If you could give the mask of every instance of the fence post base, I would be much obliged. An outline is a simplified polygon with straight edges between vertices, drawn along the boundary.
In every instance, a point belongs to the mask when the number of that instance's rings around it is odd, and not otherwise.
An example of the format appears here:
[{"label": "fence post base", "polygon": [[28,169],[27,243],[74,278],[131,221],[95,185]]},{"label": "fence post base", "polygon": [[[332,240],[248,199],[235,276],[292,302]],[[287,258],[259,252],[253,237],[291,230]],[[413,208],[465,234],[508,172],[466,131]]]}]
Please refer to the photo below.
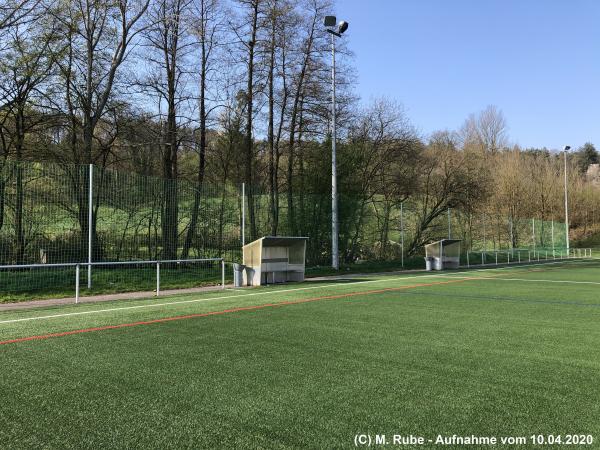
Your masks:
[{"label": "fence post base", "polygon": [[76,271],[75,290],[76,290],[75,295],[75,303],[77,304],[79,303],[80,287],[80,266],[78,263],[76,266]]},{"label": "fence post base", "polygon": [[156,296],[159,296],[160,292],[160,263],[158,260],[156,263]]},{"label": "fence post base", "polygon": [[222,289],[225,289],[225,263],[224,259],[221,260],[222,282]]}]

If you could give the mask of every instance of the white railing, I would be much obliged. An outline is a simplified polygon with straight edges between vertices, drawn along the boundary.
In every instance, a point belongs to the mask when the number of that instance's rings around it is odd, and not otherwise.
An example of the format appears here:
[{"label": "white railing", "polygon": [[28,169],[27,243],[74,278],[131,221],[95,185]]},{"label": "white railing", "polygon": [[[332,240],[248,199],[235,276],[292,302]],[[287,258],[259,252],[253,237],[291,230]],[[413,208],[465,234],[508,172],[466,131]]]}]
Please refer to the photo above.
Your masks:
[{"label": "white railing", "polygon": [[[133,266],[155,266],[155,280],[156,282],[155,295],[159,297],[161,286],[161,266],[167,264],[175,264],[179,265],[205,263],[220,263],[220,285],[223,290],[225,287],[225,260],[222,258],[202,258],[200,259],[193,259],[153,260],[147,260],[139,261],[135,260],[127,261],[114,261],[71,263],[33,264],[9,265],[0,265],[0,271],[7,271],[29,269],[48,269],[75,268],[75,274],[74,286],[75,296],[75,303],[78,303],[80,298],[80,290],[81,268],[88,268],[87,274],[91,273],[91,267]],[[88,285],[91,285],[90,281],[88,278]]]},{"label": "white railing", "polygon": [[559,260],[590,258],[592,257],[592,248],[575,248],[577,249],[533,250],[509,250],[487,251],[472,251],[466,253],[466,267],[474,267],[494,265],[507,265],[528,263],[535,262],[545,262]]}]

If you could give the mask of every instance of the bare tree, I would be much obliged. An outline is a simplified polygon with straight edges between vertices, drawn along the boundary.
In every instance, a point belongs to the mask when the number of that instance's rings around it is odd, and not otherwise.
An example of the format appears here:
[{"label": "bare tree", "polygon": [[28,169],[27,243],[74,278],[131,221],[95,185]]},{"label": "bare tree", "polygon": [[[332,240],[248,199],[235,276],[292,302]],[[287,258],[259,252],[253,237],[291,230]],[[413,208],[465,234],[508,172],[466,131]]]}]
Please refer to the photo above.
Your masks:
[{"label": "bare tree", "polygon": [[448,208],[463,207],[468,202],[473,202],[485,195],[485,191],[480,188],[484,185],[485,171],[480,170],[483,158],[476,158],[474,154],[459,150],[457,139],[451,132],[437,132],[432,136],[417,169],[419,176],[418,187],[415,196],[418,201],[417,221],[415,233],[409,245],[409,254],[413,254],[420,248],[432,237],[430,233],[437,218],[445,214]]},{"label": "bare tree", "polygon": [[[65,108],[71,126],[70,135],[71,162],[89,164],[100,162],[103,166],[106,161],[108,149],[116,137],[112,135],[107,142],[102,142],[95,132],[98,125],[104,119],[109,104],[114,95],[114,89],[118,70],[127,57],[129,47],[140,30],[138,23],[148,7],[150,0],[122,0],[118,2],[100,2],[93,0],[66,0],[54,9],[53,14],[61,22],[65,40],[63,57],[58,61],[65,93]],[[88,225],[88,211],[87,192],[89,188],[88,178],[77,171],[69,175],[78,195],[78,219],[81,229],[83,242],[91,224],[93,242],[97,244],[96,227],[98,203],[97,202],[92,213],[92,223]],[[95,251],[100,252],[99,246],[94,244]],[[96,146],[99,151],[96,155],[94,151]],[[101,258],[101,254],[97,253],[96,258]]]},{"label": "bare tree", "polygon": [[182,251],[182,259],[187,257],[195,235],[198,219],[206,168],[207,136],[207,125],[210,114],[216,107],[208,105],[207,96],[209,91],[210,73],[213,68],[216,51],[219,44],[219,36],[222,26],[222,7],[218,0],[195,0],[194,5],[194,11],[190,17],[197,26],[193,27],[199,49],[199,126],[197,131],[199,136],[198,147],[198,162],[196,187],[189,225]]},{"label": "bare tree", "polygon": [[[178,154],[183,136],[180,129],[186,103],[190,101],[190,93],[186,91],[186,80],[189,70],[186,59],[193,49],[190,30],[186,26],[185,16],[190,13],[192,0],[156,0],[149,11],[149,24],[144,33],[148,49],[146,55],[150,64],[150,72],[145,80],[139,82],[148,92],[158,99],[157,109],[160,122],[164,124],[164,130],[160,139],[162,146],[163,162],[162,166],[163,186],[162,237],[164,259],[176,259],[177,253],[179,204],[178,177]],[[166,112],[163,117],[162,112],[162,104],[166,104]]]},{"label": "bare tree", "polygon": [[242,24],[235,25],[234,30],[246,54],[246,88],[245,92],[246,100],[246,115],[245,132],[244,155],[244,163],[247,201],[251,234],[251,238],[255,239],[258,234],[257,224],[254,201],[254,173],[255,167],[254,156],[253,124],[255,109],[254,98],[255,90],[255,78],[256,48],[258,40],[259,18],[263,13],[262,8],[265,0],[238,0],[243,9],[243,13]]},{"label": "bare tree", "polygon": [[502,111],[493,105],[491,105],[476,115],[472,114],[468,117],[463,126],[460,133],[463,141],[463,146],[475,146],[484,151],[495,153],[506,147],[508,143],[507,132],[508,128],[506,120]]},{"label": "bare tree", "polygon": [[305,35],[300,42],[301,58],[297,71],[294,75],[293,86],[292,102],[289,121],[288,153],[287,170],[287,194],[288,222],[292,228],[296,222],[296,217],[294,199],[294,185],[293,181],[295,161],[295,154],[299,130],[299,124],[303,111],[307,80],[317,64],[319,56],[318,37],[320,21],[329,7],[329,4],[318,0],[313,0],[308,3],[310,13],[305,19],[304,25]]},{"label": "bare tree", "polygon": [[122,0],[116,5],[110,2],[99,2],[92,0],[67,0],[61,16],[66,30],[71,33],[67,44],[71,51],[71,58],[67,61],[69,65],[63,67],[65,73],[70,72],[67,81],[70,93],[74,97],[69,100],[75,105],[82,118],[83,138],[83,163],[94,163],[93,146],[94,132],[105,111],[112,94],[118,70],[128,54],[128,47],[140,30],[136,26],[149,5],[149,0]]},{"label": "bare tree", "polygon": [[345,220],[347,232],[342,234],[346,237],[346,261],[352,261],[359,253],[359,244],[364,224],[367,218],[367,211],[383,206],[380,234],[381,252],[385,254],[388,238],[391,209],[393,205],[401,203],[414,193],[417,185],[415,170],[420,159],[421,148],[415,131],[409,122],[401,106],[384,99],[376,101],[360,112],[349,132],[349,139],[343,155],[343,160],[350,162],[351,172],[344,171],[344,191],[355,199],[355,207],[352,215]]},{"label": "bare tree", "polygon": [[[0,63],[0,97],[5,101],[0,107],[0,145],[3,161],[10,155],[16,161],[15,170],[15,188],[16,196],[14,208],[15,216],[15,260],[17,264],[23,264],[26,244],[23,219],[24,181],[22,162],[25,156],[27,135],[42,127],[48,121],[48,117],[42,111],[43,97],[40,93],[43,89],[43,85],[48,82],[55,64],[57,33],[52,23],[46,23],[47,27],[33,26],[14,26],[7,34],[10,38],[10,49]],[[5,179],[0,180],[0,196],[4,197]],[[0,203],[0,216],[4,216],[3,199]],[[37,109],[32,107],[33,104],[37,105]]]},{"label": "bare tree", "polygon": [[9,28],[17,26],[35,19],[42,12],[35,10],[42,4],[42,0],[0,0],[0,32]]}]

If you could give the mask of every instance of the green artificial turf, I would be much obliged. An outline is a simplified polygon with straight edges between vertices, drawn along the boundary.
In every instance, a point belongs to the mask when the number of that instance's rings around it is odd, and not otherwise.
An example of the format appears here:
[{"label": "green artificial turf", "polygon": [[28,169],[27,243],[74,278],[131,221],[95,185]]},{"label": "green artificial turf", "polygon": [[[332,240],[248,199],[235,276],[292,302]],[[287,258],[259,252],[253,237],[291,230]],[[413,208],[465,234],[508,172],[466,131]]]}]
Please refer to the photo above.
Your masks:
[{"label": "green artificial turf", "polygon": [[[526,436],[582,433],[594,435],[594,449],[600,441],[600,264],[596,261],[428,275],[381,276],[350,281],[310,283],[145,300],[0,312],[0,341],[48,333],[263,305],[257,309],[0,345],[0,448],[353,448],[355,434],[412,434],[434,439],[439,435]],[[9,323],[5,321],[59,315],[64,316]],[[345,295],[344,297],[289,304],[302,300]],[[263,306],[287,301],[282,306]],[[540,448],[529,444],[518,448]],[[413,448],[441,448],[430,445]]]}]

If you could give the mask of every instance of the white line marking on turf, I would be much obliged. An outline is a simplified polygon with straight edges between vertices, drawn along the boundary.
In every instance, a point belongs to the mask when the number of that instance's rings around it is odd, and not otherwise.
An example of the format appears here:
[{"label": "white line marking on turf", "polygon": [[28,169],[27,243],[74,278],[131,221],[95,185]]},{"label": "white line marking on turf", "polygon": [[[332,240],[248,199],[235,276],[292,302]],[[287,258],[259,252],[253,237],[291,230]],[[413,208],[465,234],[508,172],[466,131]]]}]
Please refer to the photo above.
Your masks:
[{"label": "white line marking on turf", "polygon": [[[110,312],[136,309],[176,305],[204,302],[216,300],[224,300],[233,298],[248,297],[260,295],[265,295],[310,290],[334,287],[340,287],[340,283],[299,288],[284,289],[273,291],[263,291],[252,293],[224,296],[196,299],[168,302],[129,306],[77,312],[30,317],[0,321],[0,325],[28,321],[57,318]],[[440,278],[457,278],[446,275],[437,274],[435,275],[422,275],[406,277],[394,277],[398,280],[435,277]],[[352,285],[390,281],[390,277],[385,279],[369,280],[350,282],[347,285]]]},{"label": "white line marking on turf", "polygon": [[[300,288],[284,289],[273,291],[263,291],[252,293],[224,296],[196,299],[168,302],[110,308],[86,311],[80,311],[68,313],[29,317],[0,321],[0,325],[28,321],[49,319],[82,315],[99,314],[109,312],[147,308],[186,304],[245,297],[292,292],[311,290],[333,287],[340,287],[339,283],[325,285],[304,287]],[[524,264],[513,266],[494,267],[482,269],[475,269],[445,274],[432,274],[408,276],[397,276],[393,277],[387,276],[383,279],[369,280],[349,282],[348,285],[364,284],[369,283],[388,282],[392,279],[399,280],[422,278],[457,278],[462,279],[471,277],[457,276],[463,274],[471,274],[474,272],[479,272],[498,271],[504,269],[512,269],[520,267],[529,267],[543,265],[580,262],[575,260],[562,260],[560,261],[546,263]]]},{"label": "white line marking on turf", "polygon": [[510,278],[481,277],[477,279],[488,280],[511,281],[528,282],[551,283],[579,284],[596,285],[600,285],[600,282],[585,281],[563,280],[554,280],[532,279]]}]

